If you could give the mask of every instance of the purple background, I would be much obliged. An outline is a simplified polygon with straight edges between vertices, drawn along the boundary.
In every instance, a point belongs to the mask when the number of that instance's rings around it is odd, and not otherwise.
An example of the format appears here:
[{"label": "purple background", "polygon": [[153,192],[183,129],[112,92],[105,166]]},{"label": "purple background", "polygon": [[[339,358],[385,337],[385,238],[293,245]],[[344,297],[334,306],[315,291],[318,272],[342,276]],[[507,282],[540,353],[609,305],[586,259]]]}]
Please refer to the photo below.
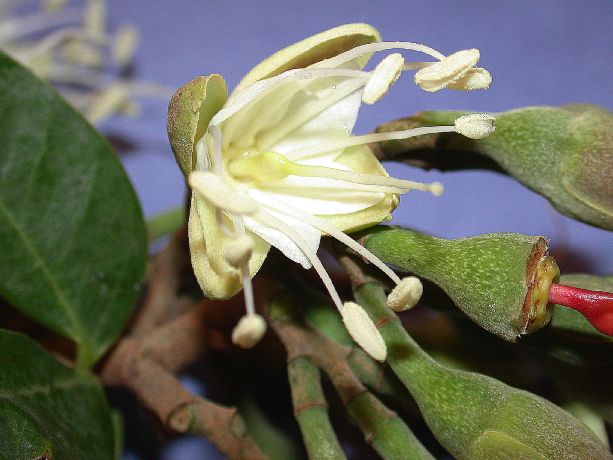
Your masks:
[{"label": "purple background", "polygon": [[[136,77],[178,87],[198,74],[221,73],[231,89],[249,69],[271,53],[293,42],[331,27],[350,22],[367,22],[379,28],[384,39],[422,42],[447,53],[466,48],[479,48],[482,56],[480,64],[491,71],[494,81],[489,91],[468,93],[445,91],[431,94],[418,90],[406,76],[397,84],[392,93],[374,106],[363,108],[355,132],[367,132],[380,123],[426,109],[461,109],[495,112],[530,105],[555,105],[577,102],[596,103],[613,110],[613,0],[573,1],[465,1],[449,0],[392,1],[353,0],[321,1],[254,1],[217,0],[213,1],[109,0],[111,24],[132,23],[140,29],[142,40],[135,64]],[[488,172],[426,173],[408,167],[389,166],[390,173],[398,177],[428,181],[439,180],[445,184],[446,192],[440,199],[416,192],[404,197],[394,216],[394,222],[445,237],[458,237],[490,232],[509,231],[549,236],[562,268],[583,270],[601,274],[613,272],[613,239],[610,233],[575,222],[560,215],[545,200],[507,177]],[[183,181],[168,145],[165,130],[165,102],[145,101],[145,112],[137,119],[117,119],[106,122],[102,127],[105,132],[127,138],[136,147],[122,157],[141,198],[145,213],[149,216],[182,203],[184,191]],[[210,458],[211,451],[189,452],[174,444],[166,457],[184,460]]]}]

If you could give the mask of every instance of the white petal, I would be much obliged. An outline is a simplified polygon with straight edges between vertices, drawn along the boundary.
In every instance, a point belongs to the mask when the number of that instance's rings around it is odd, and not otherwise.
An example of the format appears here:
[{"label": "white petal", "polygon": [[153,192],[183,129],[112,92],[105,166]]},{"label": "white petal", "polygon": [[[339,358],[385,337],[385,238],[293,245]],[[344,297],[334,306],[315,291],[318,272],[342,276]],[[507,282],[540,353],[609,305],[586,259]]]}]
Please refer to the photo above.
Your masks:
[{"label": "white petal", "polygon": [[[325,150],[328,144],[332,141],[349,137],[355,125],[361,103],[362,91],[360,90],[348,95],[323,110],[316,116],[301,126],[286,134],[283,139],[271,146],[270,150],[285,154],[291,158],[294,151],[310,151],[314,153]],[[336,158],[343,149],[326,153],[323,157],[332,159]]]},{"label": "white petal", "polygon": [[[264,240],[281,251],[288,258],[302,265],[305,269],[309,269],[311,265],[310,261],[295,243],[286,235],[282,232],[270,226],[270,224],[258,218],[248,217],[243,218],[246,228],[252,231]],[[295,230],[315,253],[319,247],[321,236],[321,232],[311,225],[279,213],[270,209],[265,210]]]}]

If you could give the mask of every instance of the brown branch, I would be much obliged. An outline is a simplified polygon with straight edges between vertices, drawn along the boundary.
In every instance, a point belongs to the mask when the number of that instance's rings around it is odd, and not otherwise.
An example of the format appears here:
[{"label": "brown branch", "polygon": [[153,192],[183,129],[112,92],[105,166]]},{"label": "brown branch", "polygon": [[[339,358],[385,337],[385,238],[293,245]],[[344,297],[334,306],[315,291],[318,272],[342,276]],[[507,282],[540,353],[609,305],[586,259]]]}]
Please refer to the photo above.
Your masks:
[{"label": "brown branch", "polygon": [[179,314],[186,309],[190,302],[178,297],[177,293],[181,284],[186,268],[189,268],[189,252],[187,246],[187,233],[186,228],[181,228],[174,233],[166,247],[154,256],[150,265],[148,275],[147,289],[140,307],[134,317],[131,329],[133,335],[142,336],[154,327]]},{"label": "brown branch", "polygon": [[105,384],[122,386],[136,395],[143,405],[156,415],[167,428],[180,433],[190,433],[205,436],[229,459],[263,459],[267,458],[248,434],[242,419],[235,408],[222,406],[189,392],[173,374],[193,362],[204,352],[211,327],[210,323],[217,323],[219,318],[206,309],[212,304],[204,300],[196,301],[181,298],[178,294],[183,278],[185,265],[188,261],[185,229],[175,233],[167,246],[155,258],[150,267],[148,288],[141,307],[133,322],[131,336],[124,337],[112,350],[99,368],[100,377]]}]

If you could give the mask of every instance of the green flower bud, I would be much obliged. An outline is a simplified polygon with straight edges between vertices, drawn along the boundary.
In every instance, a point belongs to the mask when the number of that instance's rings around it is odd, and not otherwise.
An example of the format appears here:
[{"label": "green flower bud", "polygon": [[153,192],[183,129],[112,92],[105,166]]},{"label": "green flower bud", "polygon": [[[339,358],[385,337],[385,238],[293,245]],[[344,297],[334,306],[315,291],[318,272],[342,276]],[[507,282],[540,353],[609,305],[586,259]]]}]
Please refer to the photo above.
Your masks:
[{"label": "green flower bud", "polygon": [[[384,142],[378,148],[380,157],[384,159],[397,158],[424,167],[434,167],[439,169],[500,168],[534,191],[546,197],[558,211],[572,218],[613,231],[613,113],[599,107],[585,104],[577,104],[560,107],[530,107],[496,114],[496,132],[486,139],[475,141],[453,134],[432,134],[421,138]],[[452,123],[466,112],[448,111],[425,112],[380,126],[377,130],[381,132],[418,127]]]},{"label": "green flower bud", "polygon": [[442,288],[462,311],[483,328],[509,341],[515,341],[520,335],[533,332],[546,325],[551,317],[551,306],[547,301],[548,288],[559,273],[554,261],[547,254],[547,242],[544,238],[508,233],[490,234],[454,240],[445,240],[416,232],[392,227],[379,227],[362,239],[363,246],[385,262],[408,271],[433,282]]}]

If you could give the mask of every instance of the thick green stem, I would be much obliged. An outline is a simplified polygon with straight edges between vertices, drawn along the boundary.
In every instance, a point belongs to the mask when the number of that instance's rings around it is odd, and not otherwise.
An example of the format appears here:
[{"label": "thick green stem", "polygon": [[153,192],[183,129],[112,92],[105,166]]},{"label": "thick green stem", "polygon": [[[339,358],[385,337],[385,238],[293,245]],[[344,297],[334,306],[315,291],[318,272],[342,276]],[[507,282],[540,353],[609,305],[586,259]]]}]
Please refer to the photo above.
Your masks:
[{"label": "thick green stem", "polygon": [[388,363],[414,397],[428,425],[441,444],[456,458],[474,460],[479,459],[530,458],[549,459],[570,458],[613,459],[612,455],[590,430],[560,408],[533,394],[507,386],[501,382],[483,375],[447,368],[433,361],[405,331],[397,317],[386,305],[385,293],[378,283],[368,282],[356,287],[354,292],[356,299],[367,311],[374,322],[380,325],[380,330],[388,348]]},{"label": "thick green stem", "polygon": [[346,459],[329,420],[327,403],[321,386],[319,372],[307,357],[298,357],[288,361],[288,375],[290,384],[295,417],[300,427],[307,452],[310,459]]},{"label": "thick green stem", "polygon": [[185,224],[185,209],[182,207],[177,207],[158,214],[147,220],[146,225],[149,242],[153,242],[172,233]]}]

